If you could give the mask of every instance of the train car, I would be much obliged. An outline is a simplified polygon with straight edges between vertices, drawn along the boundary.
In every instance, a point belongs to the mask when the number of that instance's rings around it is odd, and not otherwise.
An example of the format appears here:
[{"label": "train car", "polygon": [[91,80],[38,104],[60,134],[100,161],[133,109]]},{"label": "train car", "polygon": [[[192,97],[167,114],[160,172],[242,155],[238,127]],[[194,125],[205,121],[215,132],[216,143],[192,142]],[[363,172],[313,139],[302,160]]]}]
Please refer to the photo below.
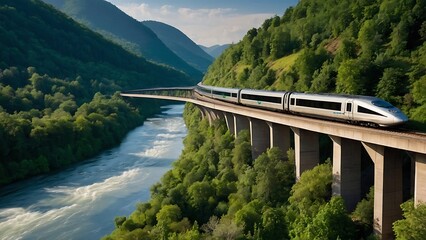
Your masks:
[{"label": "train car", "polygon": [[194,87],[195,92],[201,95],[212,98],[212,94],[211,90],[209,86],[205,86],[200,83],[199,82],[195,88]]},{"label": "train car", "polygon": [[276,111],[287,112],[295,114],[333,120],[349,122],[349,123],[377,127],[389,127],[403,124],[408,121],[407,116],[398,109],[389,103],[376,97],[352,95],[322,94],[311,94],[288,92],[267,91],[261,90],[239,89],[214,87],[198,84],[196,91],[205,96],[230,102],[257,108],[261,108]]},{"label": "train car", "polygon": [[400,110],[394,106],[387,102],[381,99],[374,97],[357,96],[356,98],[353,98],[353,116],[352,121],[355,123],[377,127],[378,126],[385,127],[389,127],[393,126],[400,125],[408,121],[408,117]]},{"label": "train car", "polygon": [[292,93],[290,96],[288,109],[285,109],[295,114],[314,116],[323,118],[334,119],[347,120],[351,119],[351,114],[345,108],[351,106],[345,103],[350,103],[350,98],[336,95],[307,94],[299,93]]},{"label": "train car", "polygon": [[235,103],[239,103],[239,95],[240,89],[233,88],[229,88],[215,87],[203,85],[199,83],[196,88],[199,94],[200,94],[216,99],[229,102]]},{"label": "train car", "polygon": [[242,89],[240,93],[240,98],[239,103],[244,105],[273,110],[276,111],[284,111],[284,108],[286,97],[289,93],[289,92],[266,91],[262,90],[256,90]]},{"label": "train car", "polygon": [[398,109],[387,102],[376,97],[364,96],[342,95],[331,95],[294,93],[290,97],[289,111],[297,114],[341,121],[344,121],[356,124],[378,127],[388,127],[401,124],[409,120],[399,109]]}]

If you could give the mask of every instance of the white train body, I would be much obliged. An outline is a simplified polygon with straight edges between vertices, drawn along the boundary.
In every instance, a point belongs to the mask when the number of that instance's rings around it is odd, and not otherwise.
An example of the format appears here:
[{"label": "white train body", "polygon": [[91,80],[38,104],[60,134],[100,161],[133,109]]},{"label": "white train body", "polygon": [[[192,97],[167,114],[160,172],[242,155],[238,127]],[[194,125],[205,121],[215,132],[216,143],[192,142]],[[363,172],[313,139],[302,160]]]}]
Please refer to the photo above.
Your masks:
[{"label": "white train body", "polygon": [[276,111],[287,112],[294,114],[347,122],[355,124],[374,126],[388,127],[402,124],[408,121],[407,116],[398,109],[387,102],[376,97],[352,95],[322,94],[310,94],[291,92],[283,92],[245,89],[223,88],[207,86],[200,83],[197,85],[196,90],[199,94],[209,97],[225,101],[248,106]]}]

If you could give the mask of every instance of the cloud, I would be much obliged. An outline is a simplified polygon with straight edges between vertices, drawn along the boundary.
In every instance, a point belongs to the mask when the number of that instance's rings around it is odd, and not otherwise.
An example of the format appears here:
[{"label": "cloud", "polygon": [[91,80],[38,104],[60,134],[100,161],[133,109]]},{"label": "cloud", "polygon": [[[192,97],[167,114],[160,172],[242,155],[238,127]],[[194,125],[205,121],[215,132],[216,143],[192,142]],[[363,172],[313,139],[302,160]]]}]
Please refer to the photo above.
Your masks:
[{"label": "cloud", "polygon": [[228,8],[204,8],[200,9],[184,8],[178,8],[171,5],[165,5],[158,7],[154,7],[148,4],[123,3],[116,6],[132,17],[140,21],[149,20],[159,21],[175,27],[184,33],[195,42],[207,46],[211,46],[217,44],[235,43],[241,40],[248,30],[254,27],[260,27],[265,20],[275,15],[271,13],[241,14],[236,9]]}]

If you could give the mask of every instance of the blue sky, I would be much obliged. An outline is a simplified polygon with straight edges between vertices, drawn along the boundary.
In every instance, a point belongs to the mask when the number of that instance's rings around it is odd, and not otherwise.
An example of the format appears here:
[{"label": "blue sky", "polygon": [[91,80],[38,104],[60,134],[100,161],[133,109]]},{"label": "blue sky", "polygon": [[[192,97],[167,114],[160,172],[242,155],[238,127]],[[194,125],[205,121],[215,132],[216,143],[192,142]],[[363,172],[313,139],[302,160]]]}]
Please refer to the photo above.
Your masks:
[{"label": "blue sky", "polygon": [[140,21],[149,20],[156,20],[168,24],[177,28],[183,32],[199,45],[210,46],[217,44],[236,43],[241,40],[248,30],[254,27],[259,28],[265,19],[275,16],[282,16],[286,9],[290,6],[295,6],[299,0],[107,0],[115,5],[132,17]]}]

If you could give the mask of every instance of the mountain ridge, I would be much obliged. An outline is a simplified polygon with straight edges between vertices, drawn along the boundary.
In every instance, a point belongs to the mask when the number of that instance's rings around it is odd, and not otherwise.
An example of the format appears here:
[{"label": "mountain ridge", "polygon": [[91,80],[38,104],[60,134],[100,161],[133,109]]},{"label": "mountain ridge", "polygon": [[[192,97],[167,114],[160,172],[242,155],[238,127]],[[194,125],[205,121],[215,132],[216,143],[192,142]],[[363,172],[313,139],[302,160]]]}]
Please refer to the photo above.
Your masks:
[{"label": "mountain ridge", "polygon": [[205,52],[211,56],[216,59],[218,57],[229,47],[232,45],[230,44],[225,44],[221,45],[215,45],[208,47],[201,45],[199,45]]},{"label": "mountain ridge", "polygon": [[204,51],[186,35],[178,29],[174,27],[167,24],[156,21],[142,21],[142,25],[143,24],[152,30],[165,45],[193,67],[203,72],[206,72],[209,65],[213,62],[214,58],[212,57]]},{"label": "mountain ridge", "polygon": [[161,64],[164,64],[184,72],[195,79],[200,80],[203,74],[199,71],[191,66],[179,57],[164,44],[151,29],[124,13],[114,5],[104,0],[42,0],[53,6],[83,24],[94,30],[110,40],[115,42],[137,55],[142,56],[148,60]]}]

